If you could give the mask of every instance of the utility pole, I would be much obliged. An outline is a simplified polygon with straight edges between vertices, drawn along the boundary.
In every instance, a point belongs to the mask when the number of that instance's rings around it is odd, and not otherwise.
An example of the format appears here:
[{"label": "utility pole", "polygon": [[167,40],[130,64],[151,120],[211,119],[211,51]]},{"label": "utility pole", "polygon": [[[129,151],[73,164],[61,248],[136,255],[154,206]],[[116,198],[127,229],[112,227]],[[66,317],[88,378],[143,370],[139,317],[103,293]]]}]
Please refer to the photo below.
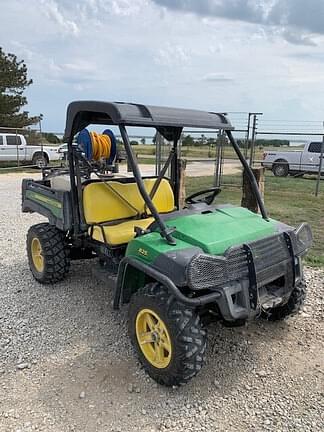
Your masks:
[{"label": "utility pole", "polygon": [[250,154],[250,158],[249,163],[250,167],[252,167],[254,158],[255,150],[255,144],[257,132],[257,117],[263,115],[263,113],[259,112],[257,113],[249,113],[249,115],[253,116],[252,136],[251,143]]},{"label": "utility pole", "polygon": [[[321,147],[319,163],[319,169],[317,179],[315,192],[315,196],[317,197],[319,193],[319,189],[321,177],[322,169],[323,165],[324,149],[324,134],[323,134]],[[323,129],[324,127],[324,121],[323,123]]]}]

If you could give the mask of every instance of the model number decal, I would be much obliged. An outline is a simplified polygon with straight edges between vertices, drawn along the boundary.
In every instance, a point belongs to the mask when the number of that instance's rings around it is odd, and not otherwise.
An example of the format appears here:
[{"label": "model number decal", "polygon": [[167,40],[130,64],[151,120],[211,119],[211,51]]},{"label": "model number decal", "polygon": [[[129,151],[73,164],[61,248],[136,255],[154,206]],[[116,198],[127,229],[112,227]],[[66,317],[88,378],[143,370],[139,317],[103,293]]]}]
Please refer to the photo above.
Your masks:
[{"label": "model number decal", "polygon": [[138,253],[144,256],[148,256],[148,251],[142,248],[139,248],[138,251]]}]

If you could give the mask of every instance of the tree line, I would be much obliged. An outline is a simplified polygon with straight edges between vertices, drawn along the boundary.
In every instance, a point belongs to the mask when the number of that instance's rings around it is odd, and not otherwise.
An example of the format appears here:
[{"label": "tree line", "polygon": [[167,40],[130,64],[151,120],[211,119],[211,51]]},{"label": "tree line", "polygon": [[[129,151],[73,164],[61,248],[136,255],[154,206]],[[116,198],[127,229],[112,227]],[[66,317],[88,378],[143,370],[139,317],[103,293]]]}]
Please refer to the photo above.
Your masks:
[{"label": "tree line", "polygon": [[[203,133],[200,137],[196,138],[189,134],[182,137],[182,145],[186,147],[197,147],[204,146],[215,147],[218,141],[218,138],[206,137]],[[255,146],[260,148],[267,147],[274,147],[289,146],[289,141],[282,139],[256,139]],[[238,139],[237,141],[238,145],[242,148],[246,148],[246,140]],[[222,137],[224,146],[232,146],[226,137]],[[251,146],[251,139],[248,143],[248,148],[252,147]]]}]

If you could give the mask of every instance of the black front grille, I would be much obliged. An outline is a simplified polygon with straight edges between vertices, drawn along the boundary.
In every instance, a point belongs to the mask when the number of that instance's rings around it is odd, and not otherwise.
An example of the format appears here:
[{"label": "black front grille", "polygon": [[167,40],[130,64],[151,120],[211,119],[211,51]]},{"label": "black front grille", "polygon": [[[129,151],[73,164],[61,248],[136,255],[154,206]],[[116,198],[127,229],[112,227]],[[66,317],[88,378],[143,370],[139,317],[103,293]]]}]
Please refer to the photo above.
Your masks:
[{"label": "black front grille", "polygon": [[[257,286],[260,287],[280,277],[286,273],[287,269],[287,262],[291,260],[290,253],[288,249],[284,234],[278,234],[273,236],[264,238],[253,242],[247,243],[247,248],[251,251]],[[248,275],[248,267],[247,263],[246,252],[243,246],[231,248],[225,255],[228,260],[228,268],[231,269],[230,276],[232,276],[230,280],[234,280]]]},{"label": "black front grille", "polygon": [[248,272],[247,257],[246,252],[243,247],[234,248],[229,250],[225,255],[227,262],[227,266],[228,280],[230,281],[239,279],[248,276]]},{"label": "black front grille", "polygon": [[[254,270],[257,287],[265,285],[287,273],[287,264],[291,262],[291,256],[283,233],[277,235],[265,238],[249,243],[244,246],[232,247],[226,251],[224,257],[215,256],[204,254],[199,254],[193,258],[187,270],[188,283],[191,288],[196,289],[203,289],[221,286],[225,283],[249,277],[251,282],[251,265]],[[247,250],[251,251],[251,264],[249,270]]]},{"label": "black front grille", "polygon": [[252,253],[255,270],[257,286],[262,286],[278,278],[286,273],[287,269],[287,262],[291,261],[290,253],[284,236],[283,234],[273,236],[250,243],[249,246]]}]

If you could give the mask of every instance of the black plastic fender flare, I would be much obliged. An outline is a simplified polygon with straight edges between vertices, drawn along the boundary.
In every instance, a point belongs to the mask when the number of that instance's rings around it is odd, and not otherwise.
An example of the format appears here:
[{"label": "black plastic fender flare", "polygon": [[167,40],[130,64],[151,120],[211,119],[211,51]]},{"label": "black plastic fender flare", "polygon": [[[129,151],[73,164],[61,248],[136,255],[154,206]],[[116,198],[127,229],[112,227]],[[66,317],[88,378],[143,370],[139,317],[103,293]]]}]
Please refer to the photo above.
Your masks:
[{"label": "black plastic fender flare", "polygon": [[221,293],[217,291],[194,298],[190,298],[184,295],[169,277],[168,277],[154,268],[132,257],[125,257],[120,261],[119,267],[117,281],[113,302],[113,307],[115,310],[119,309],[122,297],[124,286],[124,279],[127,266],[131,266],[141,271],[162,284],[168,289],[170,293],[174,295],[178,301],[190,306],[195,307],[210,303],[215,301],[221,297]]}]

